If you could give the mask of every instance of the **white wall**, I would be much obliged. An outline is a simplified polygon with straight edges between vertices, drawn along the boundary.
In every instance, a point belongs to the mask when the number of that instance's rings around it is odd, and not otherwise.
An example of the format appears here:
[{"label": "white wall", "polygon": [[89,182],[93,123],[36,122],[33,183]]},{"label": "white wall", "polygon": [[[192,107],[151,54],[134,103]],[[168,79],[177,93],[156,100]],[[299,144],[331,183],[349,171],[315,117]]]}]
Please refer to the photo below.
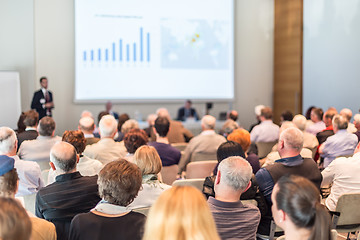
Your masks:
[{"label": "white wall", "polygon": [[[86,108],[96,114],[103,109],[104,105],[73,104],[74,72],[74,5],[73,0],[1,0],[14,9],[23,9],[27,18],[22,20],[31,26],[27,30],[20,28],[18,34],[20,38],[23,34],[33,35],[32,45],[23,46],[35,59],[22,60],[22,52],[12,45],[13,40],[0,38],[0,55],[9,58],[11,62],[17,63],[13,70],[30,65],[29,70],[34,71],[34,76],[21,79],[22,87],[28,90],[22,90],[23,97],[22,110],[28,110],[33,92],[39,88],[38,79],[45,74],[49,80],[49,88],[53,91],[55,102],[54,118],[57,124],[57,133],[61,134],[64,130],[76,128],[80,113]],[[272,105],[273,53],[273,36],[274,0],[237,0],[235,7],[235,41],[235,99],[232,105],[236,110],[245,113],[240,115],[240,122],[247,129],[254,120],[254,106],[258,104]],[[144,118],[161,106],[167,107],[174,118],[181,103],[172,103],[156,104],[152,103],[132,104],[114,104],[114,110],[122,113],[126,112],[133,117],[136,110],[140,111]],[[15,11],[4,16],[8,27],[7,32],[12,32],[18,25],[11,19],[23,18],[17,15]],[[219,112],[229,110],[229,103],[215,103],[211,114],[217,117]],[[203,115],[205,103],[195,103],[194,107]],[[8,62],[1,57],[0,70],[6,70]],[[7,46],[11,46],[12,51],[3,51]]]}]

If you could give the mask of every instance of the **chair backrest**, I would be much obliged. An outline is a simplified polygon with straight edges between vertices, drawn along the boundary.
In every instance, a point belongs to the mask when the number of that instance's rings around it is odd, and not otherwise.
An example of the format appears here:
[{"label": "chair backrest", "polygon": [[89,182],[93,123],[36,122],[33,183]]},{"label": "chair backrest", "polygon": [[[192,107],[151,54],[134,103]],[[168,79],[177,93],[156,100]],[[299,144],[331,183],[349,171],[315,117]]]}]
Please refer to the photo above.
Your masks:
[{"label": "chair backrest", "polygon": [[206,180],[203,178],[200,178],[196,179],[183,179],[177,180],[173,182],[172,186],[192,186],[196,188],[201,191],[202,191],[204,182]]},{"label": "chair backrest", "polygon": [[192,162],[189,163],[186,168],[186,177],[187,179],[200,178],[204,178],[208,176],[210,176],[211,173],[214,169],[218,162],[219,161],[213,160],[212,161],[208,161]]},{"label": "chair backrest", "polygon": [[165,184],[172,185],[172,184],[176,179],[177,174],[179,169],[178,170],[178,165],[170,165],[172,166],[168,166],[162,167],[162,168],[161,172],[162,180]]},{"label": "chair backrest", "polygon": [[336,212],[340,213],[340,215],[338,219],[336,224],[337,228],[342,225],[358,225],[357,229],[358,228],[360,228],[360,213],[359,209],[360,201],[360,192],[358,193],[347,193],[340,196],[338,200],[336,208]]},{"label": "chair backrest", "polygon": [[278,141],[273,141],[275,142],[256,142],[256,145],[258,149],[258,155],[260,159],[265,157],[271,152],[272,148],[277,142]]},{"label": "chair backrest", "polygon": [[146,216],[148,215],[150,208],[151,207],[145,207],[141,208],[133,209],[132,211],[140,213]]},{"label": "chair backrest", "polygon": [[49,169],[45,170],[44,169],[41,173],[41,175],[45,185],[46,187],[48,185],[48,181]]},{"label": "chair backrest", "polygon": [[171,146],[172,146],[179,150],[180,151],[184,151],[186,147],[186,146],[189,144],[185,142],[183,143],[172,143]]},{"label": "chair backrest", "polygon": [[193,162],[198,161],[202,161],[217,160],[217,157],[216,153],[209,153],[197,152],[196,154],[195,152],[191,158],[192,163]]},{"label": "chair backrest", "polygon": [[23,196],[24,202],[24,206],[26,210],[34,214],[35,216],[35,207],[36,193],[34,193],[32,194]]}]

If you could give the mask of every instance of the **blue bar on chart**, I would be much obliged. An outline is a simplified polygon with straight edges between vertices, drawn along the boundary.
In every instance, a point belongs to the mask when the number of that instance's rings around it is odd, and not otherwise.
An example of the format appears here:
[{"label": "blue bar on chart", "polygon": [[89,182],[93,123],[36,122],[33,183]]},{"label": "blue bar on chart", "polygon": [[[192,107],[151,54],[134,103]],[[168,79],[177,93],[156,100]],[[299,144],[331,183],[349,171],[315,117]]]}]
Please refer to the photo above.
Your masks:
[{"label": "blue bar on chart", "polygon": [[133,59],[135,63],[136,61],[136,43],[133,43]]},{"label": "blue bar on chart", "polygon": [[83,54],[83,60],[86,61],[87,60],[86,51],[84,51]]},{"label": "blue bar on chart", "polygon": [[94,59],[94,50],[91,50],[91,61],[95,60]]},{"label": "blue bar on chart", "polygon": [[99,47],[98,52],[98,61],[101,61],[101,49]]},{"label": "blue bar on chart", "polygon": [[106,49],[105,52],[105,60],[108,61],[108,49]]},{"label": "blue bar on chart", "polygon": [[119,60],[122,61],[123,60],[122,53],[122,39],[120,39],[119,42],[119,53],[120,57],[119,55]]},{"label": "blue bar on chart", "polygon": [[142,63],[143,59],[143,29],[141,26],[140,31],[140,60]]},{"label": "blue bar on chart", "polygon": [[130,60],[130,48],[129,44],[126,45],[127,51],[127,62],[131,61]]},{"label": "blue bar on chart", "polygon": [[112,60],[115,61],[115,43],[112,43],[112,56],[113,56]]},{"label": "blue bar on chart", "polygon": [[150,62],[150,33],[147,33],[147,61]]}]

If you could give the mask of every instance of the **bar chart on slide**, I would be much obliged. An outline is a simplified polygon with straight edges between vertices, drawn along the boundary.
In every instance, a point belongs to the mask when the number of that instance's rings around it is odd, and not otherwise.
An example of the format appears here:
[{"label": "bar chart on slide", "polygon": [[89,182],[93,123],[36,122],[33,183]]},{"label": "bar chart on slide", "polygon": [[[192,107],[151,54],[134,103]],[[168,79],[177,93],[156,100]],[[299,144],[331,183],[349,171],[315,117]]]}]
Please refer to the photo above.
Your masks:
[{"label": "bar chart on slide", "polygon": [[150,63],[151,59],[151,37],[150,32],[144,31],[143,27],[139,27],[139,32],[138,41],[129,41],[124,37],[120,37],[111,41],[107,44],[103,46],[95,46],[90,49],[83,49],[83,63],[96,63],[94,62],[103,63],[115,62],[130,63],[138,63]]}]

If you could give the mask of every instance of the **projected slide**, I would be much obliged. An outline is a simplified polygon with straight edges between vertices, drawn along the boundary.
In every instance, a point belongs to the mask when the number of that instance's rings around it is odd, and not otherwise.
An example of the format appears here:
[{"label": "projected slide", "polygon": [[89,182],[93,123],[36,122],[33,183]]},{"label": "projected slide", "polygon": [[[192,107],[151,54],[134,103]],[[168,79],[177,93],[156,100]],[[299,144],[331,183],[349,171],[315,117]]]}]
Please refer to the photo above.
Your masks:
[{"label": "projected slide", "polygon": [[234,66],[233,15],[233,0],[133,0],[129,1],[121,0],[75,0],[75,102],[113,99],[124,100],[153,100],[202,99],[212,100],[233,98]]}]

